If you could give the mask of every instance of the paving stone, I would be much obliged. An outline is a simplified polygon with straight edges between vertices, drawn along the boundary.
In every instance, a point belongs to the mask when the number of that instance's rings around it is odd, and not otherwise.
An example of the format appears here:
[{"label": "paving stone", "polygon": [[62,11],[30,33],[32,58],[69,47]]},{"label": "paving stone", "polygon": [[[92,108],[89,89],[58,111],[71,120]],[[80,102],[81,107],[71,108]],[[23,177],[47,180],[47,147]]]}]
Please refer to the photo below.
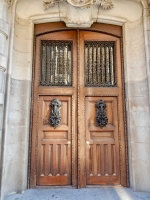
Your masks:
[{"label": "paving stone", "polygon": [[16,194],[10,195],[4,199],[7,200],[150,200],[150,194],[138,192],[134,192],[130,189],[128,188],[124,188],[120,187],[118,188],[94,188],[74,189],[58,189],[60,188],[54,189],[49,188],[43,189],[32,189],[28,190],[23,194]]}]

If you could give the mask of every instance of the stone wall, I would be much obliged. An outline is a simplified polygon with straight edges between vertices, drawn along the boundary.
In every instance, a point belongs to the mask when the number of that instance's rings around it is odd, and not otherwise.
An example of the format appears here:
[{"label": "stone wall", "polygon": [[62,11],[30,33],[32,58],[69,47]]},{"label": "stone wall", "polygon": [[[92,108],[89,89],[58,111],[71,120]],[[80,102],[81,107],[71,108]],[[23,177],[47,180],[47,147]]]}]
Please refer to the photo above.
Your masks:
[{"label": "stone wall", "polygon": [[146,60],[145,43],[143,23],[143,18],[142,18],[132,23],[129,22],[124,25],[124,45],[125,67],[125,72],[126,94],[126,101],[127,121],[128,127],[127,131],[128,135],[128,140],[130,167],[130,183],[132,188],[136,191],[150,191],[150,181],[148,177],[150,164],[150,150],[149,146],[150,140],[150,124],[149,97],[148,92],[149,90],[148,85],[148,81]]},{"label": "stone wall", "polygon": [[5,140],[4,155],[3,164],[2,193],[2,197],[14,191],[19,193],[24,191],[27,187],[27,178],[28,150],[29,132],[30,112],[31,90],[31,83],[32,61],[32,48],[33,44],[32,35],[32,23],[27,20],[21,20],[16,16],[15,20],[14,29],[14,35],[13,52],[11,64],[12,72],[9,77],[10,84],[9,97],[7,112],[7,128],[5,131]]}]

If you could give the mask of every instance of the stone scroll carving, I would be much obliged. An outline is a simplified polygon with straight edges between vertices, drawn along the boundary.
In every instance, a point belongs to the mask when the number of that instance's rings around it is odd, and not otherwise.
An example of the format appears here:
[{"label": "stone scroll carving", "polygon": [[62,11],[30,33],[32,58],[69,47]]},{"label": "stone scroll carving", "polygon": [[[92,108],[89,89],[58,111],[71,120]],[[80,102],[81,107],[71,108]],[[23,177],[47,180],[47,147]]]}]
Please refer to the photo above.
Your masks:
[{"label": "stone scroll carving", "polygon": [[61,111],[61,103],[58,99],[54,99],[50,104],[51,110],[51,115],[49,119],[50,124],[54,127],[54,129],[58,127],[59,125],[60,127],[61,119],[61,113],[60,115]]},{"label": "stone scroll carving", "polygon": [[97,124],[100,128],[102,128],[107,125],[108,121],[108,119],[106,115],[106,105],[104,101],[103,100],[99,100],[96,104],[97,112],[96,120]]},{"label": "stone scroll carving", "polygon": [[46,10],[54,6],[55,6],[56,3],[65,2],[66,2],[74,7],[83,8],[88,7],[86,8],[90,7],[95,4],[99,4],[100,5],[102,9],[107,10],[111,9],[112,7],[113,9],[113,3],[109,0],[43,0],[44,5],[44,9]]},{"label": "stone scroll carving", "polygon": [[9,7],[11,4],[12,0],[4,0],[4,3],[5,1],[8,5]]}]

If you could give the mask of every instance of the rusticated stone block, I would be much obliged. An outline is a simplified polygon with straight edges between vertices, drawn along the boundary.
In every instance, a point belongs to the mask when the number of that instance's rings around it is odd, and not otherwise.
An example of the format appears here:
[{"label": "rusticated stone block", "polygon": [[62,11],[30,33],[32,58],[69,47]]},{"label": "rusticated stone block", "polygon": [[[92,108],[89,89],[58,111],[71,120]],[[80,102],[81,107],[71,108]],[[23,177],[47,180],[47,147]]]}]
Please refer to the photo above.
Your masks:
[{"label": "rusticated stone block", "polygon": [[[3,179],[4,181],[2,187],[3,196],[5,196],[13,192],[21,193],[26,188],[27,176],[27,160],[19,159],[21,160],[18,160],[7,162],[3,168]],[[10,172],[13,172],[11,174],[10,176]],[[11,171],[10,170],[11,168]]]},{"label": "rusticated stone block", "polygon": [[27,126],[28,124],[29,116],[29,112],[27,111],[16,111],[12,110],[14,111],[9,111],[8,118],[8,124],[12,126]]},{"label": "rusticated stone block", "polygon": [[143,95],[145,96],[137,96],[139,97],[135,96],[131,96],[129,99],[129,110],[132,111],[141,111],[148,110],[149,108],[149,99],[147,94]]},{"label": "rusticated stone block", "polygon": [[9,105],[9,110],[12,111],[27,111],[29,110],[30,102],[30,98],[26,98],[25,96],[21,96],[14,94],[13,96],[11,93],[10,97],[11,99],[11,103]]},{"label": "rusticated stone block", "polygon": [[138,191],[147,192],[149,193],[150,189],[150,182],[149,173],[150,165],[150,161],[142,160],[132,160],[132,168],[135,170],[132,170],[133,181],[133,185],[130,186],[132,187],[134,191]]},{"label": "rusticated stone block", "polygon": [[6,145],[13,144],[17,144],[28,143],[29,127],[23,126],[12,126],[8,125],[7,130],[7,138]]},{"label": "rusticated stone block", "polygon": [[127,84],[127,85],[129,97],[133,96],[131,97],[145,96],[145,94],[148,94],[148,80],[147,78],[141,81],[137,81],[133,82],[135,81],[131,81],[125,84]]},{"label": "rusticated stone block", "polygon": [[130,126],[131,141],[132,143],[136,142],[138,143],[140,142],[144,144],[150,144],[150,127],[148,126],[142,126],[144,127],[140,126],[132,126],[131,128]]},{"label": "rusticated stone block", "polygon": [[27,144],[23,143],[18,143],[16,144],[17,143],[13,144],[5,145],[5,153],[4,164],[5,166],[7,162],[14,161],[12,162],[19,160],[23,159],[21,158],[25,159],[26,155],[26,150],[25,150],[27,146]]},{"label": "rusticated stone block", "polygon": [[[142,160],[149,161],[150,163],[150,147],[149,149],[150,144],[149,143],[145,143],[138,142],[134,143],[131,143],[132,156],[132,160],[139,160],[144,161]],[[136,171],[136,168],[135,169]]]},{"label": "rusticated stone block", "polygon": [[141,127],[145,126],[149,126],[150,115],[149,110],[150,109],[143,111],[138,110],[140,111],[130,112],[130,124],[133,126],[143,126]]},{"label": "rusticated stone block", "polygon": [[11,89],[10,87],[11,92],[10,92],[12,95],[17,94],[15,95],[26,96],[26,99],[28,95],[30,95],[31,82],[29,81],[21,80],[17,80],[12,78],[11,81]]},{"label": "rusticated stone block", "polygon": [[22,71],[24,71],[26,67],[30,67],[31,69],[32,65],[32,55],[31,53],[27,53],[19,52],[15,50],[14,49],[13,56],[13,67],[17,66],[22,67]]}]

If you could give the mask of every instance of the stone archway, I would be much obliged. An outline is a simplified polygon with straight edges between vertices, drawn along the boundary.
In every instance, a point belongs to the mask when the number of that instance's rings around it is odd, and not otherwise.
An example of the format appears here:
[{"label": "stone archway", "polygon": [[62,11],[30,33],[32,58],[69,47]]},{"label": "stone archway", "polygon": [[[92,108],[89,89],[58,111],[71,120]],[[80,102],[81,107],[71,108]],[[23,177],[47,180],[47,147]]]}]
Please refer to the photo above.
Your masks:
[{"label": "stone archway", "polygon": [[[30,97],[31,89],[32,65],[33,39],[33,27],[34,23],[40,23],[54,21],[66,21],[71,26],[75,27],[88,26],[89,24],[76,20],[75,16],[78,14],[80,21],[80,15],[83,19],[106,23],[115,24],[123,26],[123,31],[124,37],[123,41],[124,55],[124,60],[126,91],[126,100],[127,128],[129,156],[130,186],[135,190],[146,191],[150,191],[149,185],[150,185],[148,177],[150,164],[149,159],[149,143],[150,139],[149,128],[149,88],[148,83],[149,77],[148,64],[149,66],[148,51],[147,27],[146,25],[148,18],[146,14],[145,14],[148,8],[146,1],[143,1],[143,8],[140,1],[114,1],[114,9],[107,11],[102,10],[96,5],[89,9],[81,10],[72,7],[64,1],[59,8],[58,4],[46,11],[43,10],[42,1],[30,0],[21,0],[19,1],[14,1],[11,9],[12,21],[10,24],[11,32],[10,37],[9,60],[8,77],[6,113],[5,116],[5,132],[3,158],[2,195],[3,197],[10,193],[15,192],[24,191],[27,187],[28,150],[30,109],[31,101]],[[14,31],[11,27],[11,23],[14,27]],[[122,12],[125,8],[127,12]]]}]

